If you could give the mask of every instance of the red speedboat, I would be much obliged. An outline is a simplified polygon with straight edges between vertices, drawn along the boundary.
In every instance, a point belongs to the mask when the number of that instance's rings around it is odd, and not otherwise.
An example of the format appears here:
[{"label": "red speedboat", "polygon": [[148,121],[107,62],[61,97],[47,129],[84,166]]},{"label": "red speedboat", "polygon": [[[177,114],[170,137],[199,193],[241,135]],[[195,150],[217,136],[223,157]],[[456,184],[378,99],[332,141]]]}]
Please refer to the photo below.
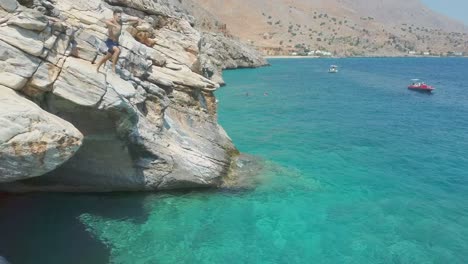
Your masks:
[{"label": "red speedboat", "polygon": [[413,79],[412,82],[412,84],[408,86],[408,89],[411,90],[423,92],[432,92],[435,88],[426,84],[427,83],[422,82],[417,79]]}]

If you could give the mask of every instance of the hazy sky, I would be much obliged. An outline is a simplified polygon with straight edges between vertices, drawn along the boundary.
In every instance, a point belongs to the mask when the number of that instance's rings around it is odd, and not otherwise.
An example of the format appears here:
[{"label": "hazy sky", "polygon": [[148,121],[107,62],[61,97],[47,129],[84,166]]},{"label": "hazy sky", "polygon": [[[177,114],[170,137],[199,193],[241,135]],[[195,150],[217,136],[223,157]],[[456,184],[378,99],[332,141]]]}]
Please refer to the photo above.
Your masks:
[{"label": "hazy sky", "polygon": [[437,11],[444,14],[459,20],[463,22],[468,26],[468,0],[422,0],[422,2],[426,3],[428,6]]}]

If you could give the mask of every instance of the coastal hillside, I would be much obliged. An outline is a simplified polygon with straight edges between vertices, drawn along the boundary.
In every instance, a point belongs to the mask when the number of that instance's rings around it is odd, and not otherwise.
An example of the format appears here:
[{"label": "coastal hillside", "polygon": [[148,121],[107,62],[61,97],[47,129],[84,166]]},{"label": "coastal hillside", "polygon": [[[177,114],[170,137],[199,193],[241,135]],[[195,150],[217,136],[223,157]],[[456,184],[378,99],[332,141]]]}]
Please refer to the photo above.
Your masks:
[{"label": "coastal hillside", "polygon": [[[92,1],[88,0],[32,1],[0,0],[0,120],[3,125],[0,129],[0,191],[13,192],[36,191],[91,191],[96,192],[119,191],[146,191],[219,186],[232,170],[239,153],[224,130],[217,122],[217,102],[214,93],[222,85],[221,71],[226,68],[257,67],[267,63],[260,54],[249,46],[216,32],[201,31],[195,28],[195,18],[180,8],[176,1],[126,0]],[[124,18],[137,17],[142,22],[137,25],[125,24],[119,39],[120,54],[115,74],[111,69],[110,62],[98,72],[95,63],[104,56],[108,31],[103,21],[113,16],[113,10],[123,11]]]},{"label": "coastal hillside", "polygon": [[364,0],[331,0],[327,1],[317,0],[271,0],[249,1],[245,0],[229,1],[205,0],[193,0],[218,17],[222,21],[227,24],[227,30],[244,41],[249,41],[261,49],[267,54],[277,55],[312,50],[319,50],[328,51],[340,56],[367,55],[378,55],[395,56],[407,54],[443,55],[462,54],[468,52],[468,28],[461,23],[431,10],[419,0],[368,1]]}]

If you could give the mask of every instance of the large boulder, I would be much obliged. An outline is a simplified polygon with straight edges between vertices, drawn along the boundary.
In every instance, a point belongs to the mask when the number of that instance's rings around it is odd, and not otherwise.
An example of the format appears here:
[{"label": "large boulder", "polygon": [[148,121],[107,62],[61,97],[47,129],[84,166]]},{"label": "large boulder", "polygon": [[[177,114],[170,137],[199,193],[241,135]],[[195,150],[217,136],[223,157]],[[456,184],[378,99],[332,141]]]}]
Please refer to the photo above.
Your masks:
[{"label": "large boulder", "polygon": [[14,91],[4,86],[0,86],[0,118],[2,125],[0,128],[0,182],[9,182],[33,177],[40,176],[55,169],[74,155],[81,145],[83,136],[73,125],[43,110],[34,103],[21,96]]}]

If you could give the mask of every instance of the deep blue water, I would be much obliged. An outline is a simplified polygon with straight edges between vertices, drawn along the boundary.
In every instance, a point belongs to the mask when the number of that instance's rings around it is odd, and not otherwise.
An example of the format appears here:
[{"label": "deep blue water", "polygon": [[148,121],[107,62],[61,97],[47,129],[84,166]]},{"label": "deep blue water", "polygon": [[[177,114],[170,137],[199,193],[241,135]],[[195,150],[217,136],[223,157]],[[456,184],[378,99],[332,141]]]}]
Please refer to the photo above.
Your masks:
[{"label": "deep blue water", "polygon": [[[422,59],[404,58],[382,59],[357,59],[274,59],[267,68],[226,71],[224,77],[228,85],[217,92],[219,103],[219,121],[242,152],[261,157],[266,163],[266,170],[257,178],[257,188],[243,191],[216,191],[156,194],[80,195],[27,195],[0,200],[0,253],[15,263],[337,263],[468,263],[468,83],[468,59]],[[409,91],[405,88],[413,77],[423,79],[438,89],[431,95]],[[327,74],[329,64],[339,64],[341,72],[337,74]]]}]

